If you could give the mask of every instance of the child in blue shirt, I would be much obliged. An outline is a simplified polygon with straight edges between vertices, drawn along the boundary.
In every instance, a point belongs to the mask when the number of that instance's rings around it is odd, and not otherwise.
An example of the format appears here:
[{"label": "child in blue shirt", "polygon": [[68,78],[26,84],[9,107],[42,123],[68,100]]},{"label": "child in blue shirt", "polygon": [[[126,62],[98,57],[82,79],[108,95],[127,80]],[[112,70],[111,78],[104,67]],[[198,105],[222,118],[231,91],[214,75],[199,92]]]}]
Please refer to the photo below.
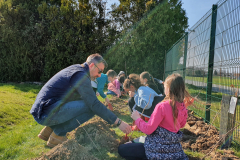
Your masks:
[{"label": "child in blue shirt", "polygon": [[106,74],[102,73],[101,72],[101,77],[96,78],[96,80],[98,84],[97,85],[97,95],[100,95],[104,100],[105,98],[105,102],[109,103],[109,99],[107,97],[105,93],[104,95],[104,90],[103,92],[105,84],[108,84],[108,76]]}]

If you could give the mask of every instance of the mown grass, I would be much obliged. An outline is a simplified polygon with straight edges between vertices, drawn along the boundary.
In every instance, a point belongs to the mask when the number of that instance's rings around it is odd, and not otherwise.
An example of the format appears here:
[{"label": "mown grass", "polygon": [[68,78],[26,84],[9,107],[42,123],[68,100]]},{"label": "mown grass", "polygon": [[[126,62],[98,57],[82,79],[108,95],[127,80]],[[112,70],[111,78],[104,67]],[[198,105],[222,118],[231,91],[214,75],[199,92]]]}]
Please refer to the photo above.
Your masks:
[{"label": "mown grass", "polygon": [[20,85],[22,84],[0,84],[0,128],[0,134],[1,132],[0,141],[0,159],[6,160],[7,159],[25,159],[38,156],[41,152],[45,152],[49,150],[44,144],[45,143],[36,136],[42,128],[43,126],[37,124],[29,112],[33,103],[34,103],[37,94],[42,86],[32,85],[26,84]]},{"label": "mown grass", "polygon": [[[33,158],[38,157],[43,153],[48,152],[51,148],[47,147],[45,141],[43,141],[37,137],[38,134],[43,127],[36,122],[35,121],[29,112],[30,108],[34,102],[37,95],[42,86],[35,85],[21,84],[0,84],[0,147],[0,160],[14,159],[18,159],[20,160],[25,159],[29,159]],[[132,123],[132,120],[128,111],[128,109],[122,111],[126,114],[118,115],[122,120],[128,123]],[[122,159],[115,153],[111,153],[104,150],[103,146],[100,151],[108,155],[109,159]],[[203,157],[203,154],[196,152],[189,151],[185,151],[186,154],[192,157]],[[111,129],[114,129],[119,138],[123,137],[125,134],[116,127]],[[144,134],[140,132],[135,131],[131,137],[136,138]],[[237,145],[233,148],[237,155],[240,156],[240,150]],[[198,90],[193,87],[189,87],[190,92],[198,94]],[[104,100],[100,97],[98,97],[100,101]],[[200,96],[204,97],[204,92]],[[107,96],[110,98],[112,96]]]},{"label": "mown grass", "polygon": [[[236,89],[240,84],[240,80],[236,78],[225,77],[213,75],[212,83],[218,85],[231,87],[233,84]],[[185,76],[185,79],[190,80],[201,82],[207,83],[207,76],[201,77],[197,77]]]}]

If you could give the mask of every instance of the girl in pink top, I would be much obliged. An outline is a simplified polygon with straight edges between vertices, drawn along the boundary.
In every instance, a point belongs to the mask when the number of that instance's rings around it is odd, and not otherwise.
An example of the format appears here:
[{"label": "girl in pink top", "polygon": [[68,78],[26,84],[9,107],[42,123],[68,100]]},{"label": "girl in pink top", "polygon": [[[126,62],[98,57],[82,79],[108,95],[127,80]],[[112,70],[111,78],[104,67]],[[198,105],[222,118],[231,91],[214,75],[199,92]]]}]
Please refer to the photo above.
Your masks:
[{"label": "girl in pink top", "polygon": [[156,106],[148,122],[146,122],[140,118],[140,114],[136,111],[133,112],[131,116],[135,122],[138,128],[143,132],[147,134],[147,136],[144,143],[129,143],[120,145],[118,151],[120,155],[124,158],[128,160],[133,160],[137,159],[141,160],[150,159],[158,160],[162,159],[166,160],[170,159],[179,160],[187,160],[188,158],[183,151],[180,141],[182,137],[183,133],[179,129],[183,127],[186,123],[187,117],[187,110],[184,103],[185,98],[189,99],[189,98],[193,99],[193,97],[186,91],[184,81],[180,74],[172,74],[165,79],[164,86],[165,90],[164,91],[166,96],[165,99]]},{"label": "girl in pink top", "polygon": [[120,87],[120,83],[121,82],[117,81],[116,77],[117,79],[117,75],[115,71],[110,69],[106,74],[107,74],[109,83],[108,84],[108,90],[107,95],[109,94],[118,96],[119,97],[121,96]]}]

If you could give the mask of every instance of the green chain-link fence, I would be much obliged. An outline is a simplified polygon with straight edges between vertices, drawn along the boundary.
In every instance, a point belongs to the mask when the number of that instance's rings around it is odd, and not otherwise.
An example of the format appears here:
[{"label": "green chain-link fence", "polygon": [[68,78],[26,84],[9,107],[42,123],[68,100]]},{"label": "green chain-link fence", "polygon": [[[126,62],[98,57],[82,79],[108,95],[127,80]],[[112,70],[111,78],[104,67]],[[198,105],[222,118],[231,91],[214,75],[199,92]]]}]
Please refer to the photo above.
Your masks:
[{"label": "green chain-link fence", "polygon": [[[195,102],[196,107],[189,107],[193,110],[200,116],[204,118],[207,123],[212,123],[219,129],[221,128],[222,120],[227,117],[220,116],[223,114],[222,101],[224,96],[235,97],[239,98],[240,74],[240,0],[220,0],[218,3],[213,5],[211,10],[208,11],[186,34],[176,43],[173,46],[166,54],[164,79],[169,75],[175,72],[179,73],[183,76],[191,94],[198,95],[199,102]],[[238,101],[237,104],[235,114],[227,114],[228,126],[231,122],[231,128],[236,127],[232,135],[232,138],[240,144],[240,127],[237,127],[240,124],[240,104]]]}]

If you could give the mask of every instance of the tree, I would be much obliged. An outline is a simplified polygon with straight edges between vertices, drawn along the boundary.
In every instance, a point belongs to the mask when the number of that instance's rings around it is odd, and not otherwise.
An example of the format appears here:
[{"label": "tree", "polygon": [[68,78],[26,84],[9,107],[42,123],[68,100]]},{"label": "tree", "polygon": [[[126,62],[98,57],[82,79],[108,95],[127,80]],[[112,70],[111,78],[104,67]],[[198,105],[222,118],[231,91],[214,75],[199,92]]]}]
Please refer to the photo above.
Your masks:
[{"label": "tree", "polygon": [[179,38],[185,34],[185,29],[188,27],[186,14],[182,7],[182,2],[178,0],[165,1],[165,2],[158,5],[147,15],[139,22],[131,27],[126,34],[119,38],[119,41],[107,51],[106,59],[109,63],[109,67],[117,71],[124,70],[126,62],[126,69],[128,73],[140,73],[144,71],[149,71],[155,77],[162,78],[164,71],[164,67],[165,51],[169,49]]},{"label": "tree", "polygon": [[162,0],[120,0],[120,4],[118,5],[112,5],[112,10],[110,13],[114,22],[115,23],[119,24],[121,26],[121,30],[124,30],[128,28],[141,19],[145,13],[151,10],[157,5],[162,2],[164,1]]},{"label": "tree", "polygon": [[84,62],[89,55],[96,52],[103,53],[113,42],[119,33],[116,27],[111,25],[111,20],[105,17],[106,13],[105,9],[104,2],[95,0],[80,0],[77,2],[74,0],[35,0],[31,1],[23,0],[0,0],[0,13],[1,17],[0,28],[0,47],[1,51],[0,60],[0,72],[2,76],[0,80],[5,81],[37,81],[41,80],[46,81],[57,72],[65,67],[74,63],[79,63]]}]

